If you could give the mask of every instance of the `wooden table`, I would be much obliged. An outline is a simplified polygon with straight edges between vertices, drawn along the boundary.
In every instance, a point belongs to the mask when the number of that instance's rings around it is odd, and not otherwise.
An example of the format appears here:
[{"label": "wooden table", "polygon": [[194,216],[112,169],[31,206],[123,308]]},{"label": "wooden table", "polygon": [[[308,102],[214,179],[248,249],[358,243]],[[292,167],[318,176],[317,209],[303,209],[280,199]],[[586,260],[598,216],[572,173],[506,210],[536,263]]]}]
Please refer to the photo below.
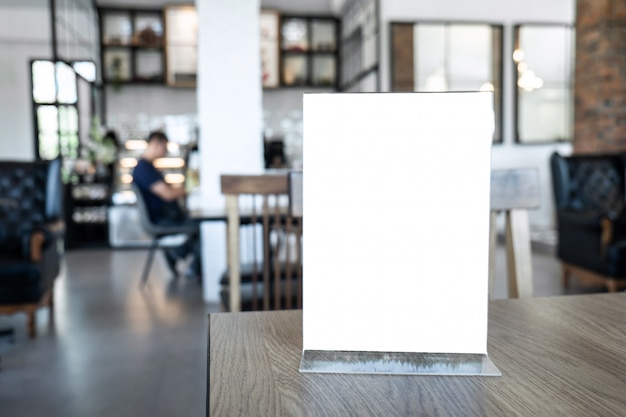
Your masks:
[{"label": "wooden table", "polygon": [[503,377],[462,377],[378,375],[303,374],[298,372],[302,343],[302,311],[211,314],[209,318],[209,377],[207,393],[207,416],[519,416],[585,416],[626,416],[626,293],[610,294],[500,300],[490,302],[488,347],[490,356],[502,373]]}]

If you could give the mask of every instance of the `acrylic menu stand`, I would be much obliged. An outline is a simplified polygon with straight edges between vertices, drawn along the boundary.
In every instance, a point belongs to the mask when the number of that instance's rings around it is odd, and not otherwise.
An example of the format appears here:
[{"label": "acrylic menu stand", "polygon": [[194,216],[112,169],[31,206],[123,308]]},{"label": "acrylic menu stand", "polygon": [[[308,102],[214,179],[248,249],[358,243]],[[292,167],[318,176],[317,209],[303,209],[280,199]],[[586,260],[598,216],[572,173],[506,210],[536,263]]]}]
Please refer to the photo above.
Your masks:
[{"label": "acrylic menu stand", "polygon": [[306,227],[303,260],[304,275],[303,351],[300,372],[465,375],[501,375],[487,355],[489,200],[491,143],[493,128],[493,95],[487,92],[419,93],[304,94],[304,155],[303,202]]}]

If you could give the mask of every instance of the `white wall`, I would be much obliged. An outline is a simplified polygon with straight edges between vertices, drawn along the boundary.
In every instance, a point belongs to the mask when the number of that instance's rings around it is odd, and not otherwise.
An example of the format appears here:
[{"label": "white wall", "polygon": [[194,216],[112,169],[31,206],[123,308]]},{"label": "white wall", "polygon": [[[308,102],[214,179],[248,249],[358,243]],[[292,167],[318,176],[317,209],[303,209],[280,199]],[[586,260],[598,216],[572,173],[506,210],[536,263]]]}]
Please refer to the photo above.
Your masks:
[{"label": "white wall", "polygon": [[531,211],[529,216],[532,228],[537,229],[549,228],[553,226],[553,209],[551,183],[548,161],[549,155],[556,150],[562,153],[571,153],[571,144],[520,145],[514,143],[514,116],[513,87],[515,83],[513,79],[512,58],[513,25],[519,23],[536,23],[540,22],[573,24],[575,20],[575,0],[485,0],[468,2],[461,0],[440,0],[435,2],[423,0],[408,1],[402,0],[380,0],[381,6],[381,83],[383,91],[389,91],[390,70],[389,23],[395,21],[437,20],[442,21],[468,21],[485,22],[504,25],[504,72],[503,83],[504,87],[503,144],[493,146],[492,155],[492,169],[499,169],[521,167],[536,167],[540,175],[542,204],[539,210]]},{"label": "white wall", "polygon": [[0,89],[1,93],[0,108],[0,159],[31,160],[35,158],[34,120],[32,113],[32,108],[30,72],[30,60],[36,58],[50,59],[52,55],[50,36],[50,15],[47,8],[48,0],[30,0],[26,2],[6,1],[0,2],[0,14],[2,21],[0,28]]},{"label": "white wall", "polygon": [[[224,201],[220,188],[220,175],[230,173],[236,174],[257,173],[262,172],[262,102],[261,93],[259,13],[260,5],[259,0],[213,0],[209,2],[198,0],[196,5],[200,22],[198,54],[198,115],[200,126],[201,178],[201,196],[206,208],[224,208]],[[204,299],[211,301],[218,299],[219,277],[226,267],[225,226],[222,222],[202,224]]]},{"label": "white wall", "polygon": [[105,87],[105,125],[118,131],[122,129],[121,124],[130,124],[137,123],[142,116],[155,117],[169,115],[197,114],[197,96],[195,88],[181,88],[153,85],[140,85],[131,84],[123,85],[119,88]]}]

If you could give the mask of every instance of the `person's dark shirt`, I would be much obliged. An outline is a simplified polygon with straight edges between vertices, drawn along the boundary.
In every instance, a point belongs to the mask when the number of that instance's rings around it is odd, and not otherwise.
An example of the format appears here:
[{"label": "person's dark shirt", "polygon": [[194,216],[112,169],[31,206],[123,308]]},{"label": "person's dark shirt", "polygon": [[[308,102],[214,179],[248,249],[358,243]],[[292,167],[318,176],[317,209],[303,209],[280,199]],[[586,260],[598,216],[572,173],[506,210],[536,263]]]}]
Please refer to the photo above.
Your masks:
[{"label": "person's dark shirt", "polygon": [[156,183],[160,181],[164,181],[164,177],[154,166],[150,161],[143,159],[139,159],[137,164],[133,172],[133,181],[138,186],[141,191],[151,219],[155,223],[161,223],[166,220],[178,220],[173,218],[182,212],[176,201],[166,201],[152,192],[150,188]]}]

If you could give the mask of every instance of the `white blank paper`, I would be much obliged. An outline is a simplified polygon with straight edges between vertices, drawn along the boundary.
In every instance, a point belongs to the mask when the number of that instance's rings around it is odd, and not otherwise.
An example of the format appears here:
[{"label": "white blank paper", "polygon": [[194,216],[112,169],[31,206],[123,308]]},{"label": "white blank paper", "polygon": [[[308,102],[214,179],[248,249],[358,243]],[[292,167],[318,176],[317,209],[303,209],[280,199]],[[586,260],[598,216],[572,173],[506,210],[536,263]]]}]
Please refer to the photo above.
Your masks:
[{"label": "white blank paper", "polygon": [[304,180],[303,187],[304,221],[303,265],[304,271],[303,350],[459,353],[486,353],[487,332],[489,215],[490,152],[494,121],[492,93],[483,92],[447,93],[304,94]]}]

